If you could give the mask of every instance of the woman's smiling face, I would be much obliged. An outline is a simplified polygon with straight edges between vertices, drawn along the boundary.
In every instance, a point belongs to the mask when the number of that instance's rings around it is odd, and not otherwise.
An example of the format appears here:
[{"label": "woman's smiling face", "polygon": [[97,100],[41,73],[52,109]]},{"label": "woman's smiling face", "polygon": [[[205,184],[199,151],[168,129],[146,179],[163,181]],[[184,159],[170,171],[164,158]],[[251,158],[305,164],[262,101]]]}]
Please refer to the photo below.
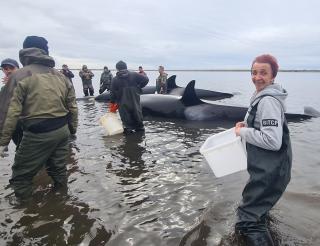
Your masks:
[{"label": "woman's smiling face", "polygon": [[261,63],[255,62],[252,67],[251,72],[252,80],[256,88],[256,91],[259,92],[263,90],[264,88],[273,83],[274,79],[271,66],[269,63]]}]

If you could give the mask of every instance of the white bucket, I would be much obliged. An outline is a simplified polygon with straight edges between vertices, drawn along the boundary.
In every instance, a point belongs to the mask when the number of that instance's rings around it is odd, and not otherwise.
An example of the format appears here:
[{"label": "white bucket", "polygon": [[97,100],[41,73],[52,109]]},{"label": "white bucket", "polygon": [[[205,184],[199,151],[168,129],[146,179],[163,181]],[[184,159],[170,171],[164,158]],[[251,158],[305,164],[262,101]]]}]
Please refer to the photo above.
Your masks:
[{"label": "white bucket", "polygon": [[118,114],[116,113],[108,112],[100,118],[100,124],[105,128],[107,135],[114,135],[118,134],[123,133],[124,129],[123,130],[122,122]]},{"label": "white bucket", "polygon": [[225,131],[209,137],[201,147],[200,152],[205,158],[216,177],[220,177],[237,172],[243,170],[247,169],[247,160],[245,147],[241,140],[241,138],[236,136],[234,127],[230,129]]}]

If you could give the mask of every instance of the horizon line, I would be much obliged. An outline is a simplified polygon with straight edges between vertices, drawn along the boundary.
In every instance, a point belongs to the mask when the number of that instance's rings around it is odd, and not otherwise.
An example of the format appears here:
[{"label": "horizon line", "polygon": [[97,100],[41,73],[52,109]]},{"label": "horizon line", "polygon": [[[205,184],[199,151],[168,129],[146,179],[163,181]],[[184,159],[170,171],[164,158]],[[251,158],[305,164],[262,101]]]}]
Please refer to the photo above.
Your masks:
[{"label": "horizon line", "polygon": [[[249,72],[252,70],[250,69],[165,69],[165,71],[168,71],[172,72],[176,71],[181,72]],[[320,72],[320,69],[280,69],[277,71],[282,72]],[[94,71],[103,70],[103,68],[91,68],[93,69],[88,69]],[[144,71],[158,71],[158,69],[144,69]],[[69,68],[69,70],[81,70],[81,68]],[[138,71],[138,69],[129,69],[127,70],[134,71]],[[118,71],[115,69],[108,69],[111,71]]]}]

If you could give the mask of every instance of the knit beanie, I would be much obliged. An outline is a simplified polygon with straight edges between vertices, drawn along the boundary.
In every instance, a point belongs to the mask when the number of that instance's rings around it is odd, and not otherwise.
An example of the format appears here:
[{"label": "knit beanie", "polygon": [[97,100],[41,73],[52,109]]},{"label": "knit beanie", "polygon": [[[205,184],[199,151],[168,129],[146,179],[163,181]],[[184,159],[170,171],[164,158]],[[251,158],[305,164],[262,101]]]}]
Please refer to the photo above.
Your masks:
[{"label": "knit beanie", "polygon": [[120,71],[120,70],[124,70],[127,69],[127,64],[125,62],[121,61],[119,61],[116,65],[116,69]]},{"label": "knit beanie", "polygon": [[46,39],[42,37],[34,36],[27,36],[24,41],[23,44],[23,48],[38,48],[43,50],[47,53],[45,54],[49,54],[48,47],[48,43]]}]

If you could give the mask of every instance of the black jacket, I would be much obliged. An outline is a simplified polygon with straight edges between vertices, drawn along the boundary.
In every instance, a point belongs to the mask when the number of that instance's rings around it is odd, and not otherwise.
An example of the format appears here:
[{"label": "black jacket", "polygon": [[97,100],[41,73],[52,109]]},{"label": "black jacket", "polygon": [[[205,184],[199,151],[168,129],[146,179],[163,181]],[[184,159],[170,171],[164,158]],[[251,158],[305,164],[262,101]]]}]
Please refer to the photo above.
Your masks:
[{"label": "black jacket", "polygon": [[64,74],[70,81],[71,82],[72,82],[72,78],[74,78],[74,75],[70,70],[62,69],[60,72]]},{"label": "black jacket", "polygon": [[146,86],[149,80],[146,76],[141,75],[135,72],[130,72],[127,70],[120,70],[112,80],[111,87],[111,102],[121,104],[123,100],[127,99],[123,98],[124,90],[136,91],[138,96],[141,92],[141,89]]}]

